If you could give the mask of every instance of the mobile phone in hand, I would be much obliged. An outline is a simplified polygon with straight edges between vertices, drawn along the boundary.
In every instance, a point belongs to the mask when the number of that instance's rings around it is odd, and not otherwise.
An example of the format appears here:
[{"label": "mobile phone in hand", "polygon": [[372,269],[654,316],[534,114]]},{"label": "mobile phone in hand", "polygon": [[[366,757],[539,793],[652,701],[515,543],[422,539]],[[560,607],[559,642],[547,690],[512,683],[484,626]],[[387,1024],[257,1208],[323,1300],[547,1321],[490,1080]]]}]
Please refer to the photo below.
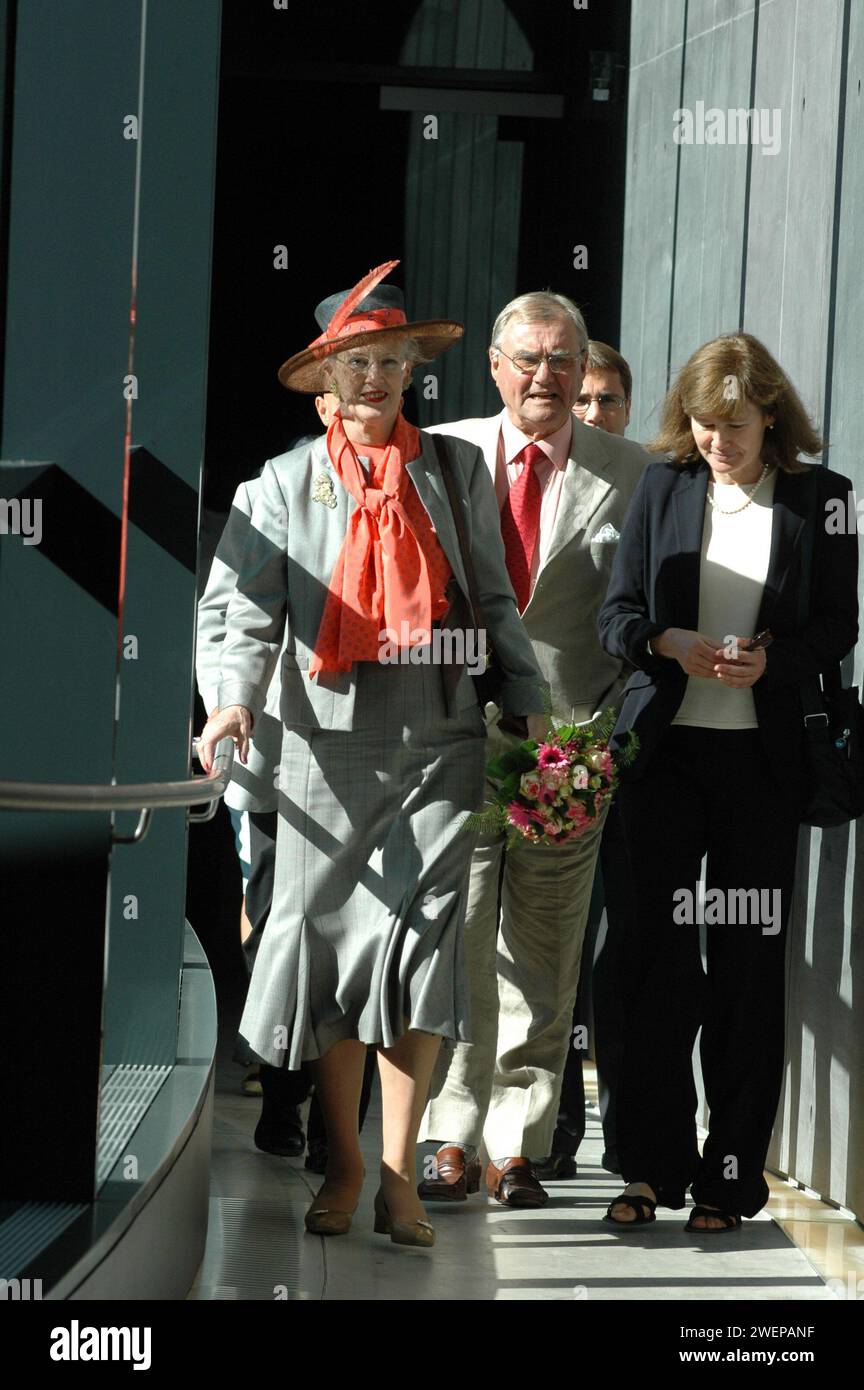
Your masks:
[{"label": "mobile phone in hand", "polygon": [[755,635],[747,644],[742,644],[741,649],[748,652],[754,651],[767,648],[774,640],[770,630],[766,629]]}]

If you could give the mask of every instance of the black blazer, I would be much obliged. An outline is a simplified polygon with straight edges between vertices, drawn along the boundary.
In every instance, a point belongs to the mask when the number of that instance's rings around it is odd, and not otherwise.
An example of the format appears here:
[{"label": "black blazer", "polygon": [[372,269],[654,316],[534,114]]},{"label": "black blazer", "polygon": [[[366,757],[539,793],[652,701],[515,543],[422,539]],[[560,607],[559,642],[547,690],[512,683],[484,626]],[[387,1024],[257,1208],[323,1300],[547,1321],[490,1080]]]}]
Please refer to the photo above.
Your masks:
[{"label": "black blazer", "polygon": [[[858,534],[828,534],[825,523],[828,499],[842,499],[844,517],[855,514],[854,506],[846,510],[851,481],[827,468],[812,465],[798,475],[779,470],[775,483],[770,560],[755,630],[770,628],[776,640],[766,650],[766,672],[752,687],[760,734],[775,775],[802,807],[807,798],[803,782],[803,717],[799,683],[840,661],[856,643],[858,632]],[[622,774],[625,779],[642,777],[660,737],[673,719],[683,699],[688,677],[676,660],[650,655],[646,643],[669,626],[698,630],[701,549],[709,469],[703,461],[681,468],[663,459],[648,466],[634,494],[626,516],[607,594],[597,620],[602,647],[638,667],[627,683],[611,747],[619,747],[627,730],[634,729],[641,741],[637,758]],[[804,520],[811,514],[815,520],[809,620],[799,628],[798,613]]]}]

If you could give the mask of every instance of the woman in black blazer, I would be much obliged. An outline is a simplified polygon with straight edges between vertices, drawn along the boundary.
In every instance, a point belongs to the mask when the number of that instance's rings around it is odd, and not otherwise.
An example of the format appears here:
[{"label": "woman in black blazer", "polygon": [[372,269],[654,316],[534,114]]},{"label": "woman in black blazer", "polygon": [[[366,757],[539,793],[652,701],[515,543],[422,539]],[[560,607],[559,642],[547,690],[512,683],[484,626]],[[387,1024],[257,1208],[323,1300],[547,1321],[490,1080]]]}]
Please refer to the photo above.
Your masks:
[{"label": "woman in black blazer", "polygon": [[[735,1229],[764,1206],[768,1196],[763,1170],[781,1089],[784,1051],[785,942],[801,816],[808,800],[800,682],[842,660],[858,639],[857,533],[831,524],[832,518],[854,516],[848,479],[798,460],[823,448],[789,379],[760,342],[745,333],[715,338],[692,355],[665,400],[660,434],[650,448],[667,456],[648,467],[631,502],[598,626],[603,647],[636,667],[626,688],[612,747],[636,730],[640,751],[622,776],[619,797],[637,909],[627,955],[630,1005],[619,1105],[619,1154],[627,1191],[609,1206],[607,1218],[625,1226],[653,1221],[656,1204],[682,1208],[689,1185],[696,1205],[686,1229],[713,1232]],[[711,1122],[702,1157],[697,1146],[692,1050],[701,1023],[701,1061]],[[809,600],[801,607],[803,531],[808,516],[814,528]],[[707,973],[702,970],[698,927],[706,922]],[[708,854],[704,905],[697,892],[702,857]],[[746,651],[750,639],[766,632],[765,644]]]}]

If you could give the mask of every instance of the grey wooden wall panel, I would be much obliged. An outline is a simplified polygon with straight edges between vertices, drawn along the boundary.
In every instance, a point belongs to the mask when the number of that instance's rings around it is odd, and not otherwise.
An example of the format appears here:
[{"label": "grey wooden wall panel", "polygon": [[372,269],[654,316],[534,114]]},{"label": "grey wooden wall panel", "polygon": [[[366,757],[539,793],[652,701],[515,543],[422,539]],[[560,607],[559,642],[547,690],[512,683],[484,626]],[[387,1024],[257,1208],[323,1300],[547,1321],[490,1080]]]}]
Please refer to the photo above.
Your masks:
[{"label": "grey wooden wall panel", "polygon": [[855,480],[859,497],[864,497],[864,456],[861,434],[862,363],[862,325],[864,321],[864,276],[862,272],[862,250],[864,246],[864,161],[861,153],[864,148],[864,6],[854,2],[851,7],[843,152],[840,187],[838,191],[839,229],[831,383],[830,466]]},{"label": "grey wooden wall panel", "polygon": [[812,412],[821,418],[828,333],[837,121],[837,94],[839,90],[843,0],[820,0],[815,4],[799,4],[797,0],[776,0],[760,9],[755,107],[781,111],[781,150],[775,157],[753,150],[744,325],[778,356]]},{"label": "grey wooden wall panel", "polygon": [[[627,166],[622,297],[621,350],[633,369],[634,386],[630,436],[646,442],[657,432],[656,406],[665,395],[673,262],[675,202],[679,148],[673,141],[673,112],[678,108],[681,82],[681,43],[684,34],[685,0],[664,0],[663,5],[635,6],[632,39],[634,55],[660,53],[658,57],[644,56],[631,67],[628,121]],[[677,23],[678,47],[671,47],[675,19]]]},{"label": "grey wooden wall panel", "polygon": [[[423,113],[412,114],[406,177],[406,261],[404,281],[410,314],[420,318],[448,315],[466,324],[465,341],[426,368],[417,368],[418,410],[421,425],[496,411],[501,403],[490,377],[485,353],[493,317],[515,290],[521,205],[522,143],[498,141],[498,117],[478,114],[435,112],[431,93],[429,114],[438,115],[437,139],[424,138]],[[534,53],[504,0],[482,3],[472,0],[458,7],[456,24],[432,30],[428,21],[434,7],[424,3],[416,13],[403,49],[413,63],[485,68],[531,69]],[[438,399],[425,400],[422,390],[423,378],[433,374],[437,381]]]},{"label": "grey wooden wall panel", "polygon": [[520,143],[498,143],[496,117],[442,112],[439,121],[437,142],[423,140],[421,118],[414,116],[408,165],[406,227],[407,260],[405,285],[410,312],[420,318],[447,315],[466,324],[465,340],[426,369],[418,368],[414,377],[419,387],[427,371],[437,378],[438,400],[417,399],[422,424],[497,410],[501,406],[484,357],[492,321],[501,305],[514,293],[520,204],[522,148]]},{"label": "grey wooden wall panel", "polygon": [[477,67],[515,70],[531,70],[534,66],[533,50],[518,20],[504,0],[497,0],[491,4],[486,0],[479,0],[480,16],[476,39]]},{"label": "grey wooden wall panel", "polygon": [[[820,426],[830,403],[830,465],[853,479],[858,496],[864,496],[864,466],[859,445],[864,297],[860,267],[864,180],[860,151],[864,134],[864,8],[857,0],[763,0],[757,8],[732,0],[689,0],[684,72],[685,105],[748,106],[752,24],[758,22],[754,106],[781,110],[781,150],[775,157],[753,148],[747,183],[738,148],[681,146],[676,237],[672,233],[678,150],[667,136],[666,115],[677,107],[682,54],[673,37],[682,7],[634,0],[621,347],[635,369],[633,436],[649,439],[656,421],[649,412],[664,396],[667,343],[674,368],[700,343],[735,324],[742,260],[746,270],[743,327],[761,337],[786,367]],[[864,1214],[864,1041],[854,1013],[860,997],[864,928],[864,830],[856,826],[830,831],[802,831],[789,948],[786,1078],[768,1163],[833,1200]],[[864,647],[860,644],[850,665],[859,684],[864,683]],[[844,87],[843,25],[850,15],[844,113],[840,105]],[[843,138],[842,184],[835,188],[840,134]],[[716,226],[709,217],[711,190],[716,193]]]},{"label": "grey wooden wall panel", "polygon": [[[699,344],[722,332],[738,329],[748,162],[748,146],[693,144],[680,146],[680,174],[670,353],[670,365],[673,376]],[[683,107],[694,111],[700,100],[706,109],[748,108],[750,96],[754,13],[752,6],[735,5],[739,15],[707,23],[716,6],[711,0],[692,1],[688,10],[688,38],[684,68]]]},{"label": "grey wooden wall panel", "polygon": [[689,0],[688,9],[688,42],[705,35],[723,25],[748,17],[752,17],[755,9],[753,0]]},{"label": "grey wooden wall panel", "polygon": [[641,0],[637,0],[633,7],[630,56],[631,72],[673,50],[677,53],[680,63],[680,50],[684,41],[686,0]]},{"label": "grey wooden wall panel", "polygon": [[503,43],[502,66],[508,70],[532,70],[534,66],[533,50],[527,39],[521,25],[514,15],[510,12],[508,6],[508,18],[502,30]]},{"label": "grey wooden wall panel", "polygon": [[[781,1106],[784,1122],[776,1128],[770,1157],[779,1167],[860,1214],[864,1211],[864,1177],[860,1165],[864,1146],[864,1032],[860,1027],[862,948],[864,944],[864,829],[860,823],[849,828],[802,835],[799,858],[800,892],[790,945],[789,1008],[786,1081]],[[864,294],[861,272],[861,230],[864,225],[864,170],[860,156],[864,125],[864,11],[859,4],[851,4],[841,178],[835,201],[839,216],[833,334],[830,344],[830,466],[852,479],[858,498],[864,496],[864,460],[860,449],[861,334]],[[859,644],[850,674],[860,686],[864,681],[864,644]],[[825,163],[832,165],[837,131],[832,131],[824,153]],[[836,89],[826,93],[828,104],[836,106]]]}]

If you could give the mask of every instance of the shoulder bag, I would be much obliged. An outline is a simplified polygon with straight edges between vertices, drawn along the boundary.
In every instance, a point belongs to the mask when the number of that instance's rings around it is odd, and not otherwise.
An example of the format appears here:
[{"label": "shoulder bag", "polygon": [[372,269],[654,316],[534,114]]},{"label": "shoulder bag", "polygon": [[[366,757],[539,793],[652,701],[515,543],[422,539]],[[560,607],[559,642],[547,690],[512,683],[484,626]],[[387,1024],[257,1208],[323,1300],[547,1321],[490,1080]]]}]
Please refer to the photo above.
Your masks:
[{"label": "shoulder bag", "polygon": [[[820,675],[807,678],[801,685],[805,748],[805,767],[809,775],[812,796],[802,817],[802,824],[826,828],[840,826],[864,814],[864,712],[861,707],[857,687],[843,688],[841,666],[838,661]],[[804,524],[801,587],[799,593],[798,627],[801,632],[808,621],[815,534],[815,508],[811,510]]]}]

